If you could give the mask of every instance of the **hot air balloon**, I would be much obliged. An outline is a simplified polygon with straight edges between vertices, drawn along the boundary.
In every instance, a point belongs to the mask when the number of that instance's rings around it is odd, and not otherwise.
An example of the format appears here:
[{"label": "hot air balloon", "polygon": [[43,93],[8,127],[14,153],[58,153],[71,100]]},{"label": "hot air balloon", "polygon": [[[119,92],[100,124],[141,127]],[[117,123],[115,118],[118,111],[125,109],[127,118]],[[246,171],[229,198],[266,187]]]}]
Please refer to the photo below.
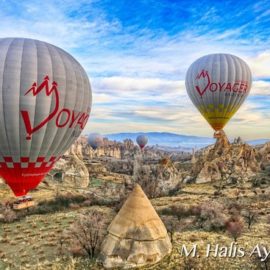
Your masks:
[{"label": "hot air balloon", "polygon": [[142,151],[146,145],[148,141],[148,137],[145,135],[139,135],[138,137],[137,135],[136,141],[139,146],[141,149]]},{"label": "hot air balloon", "polygon": [[0,38],[0,89],[1,93],[0,106],[0,175],[10,187],[16,196],[23,196],[36,187],[57,161],[79,136],[86,124],[89,117],[92,101],[90,84],[86,72],[78,62],[69,54],[63,50],[50,44],[37,40],[22,38]]},{"label": "hot air balloon", "polygon": [[252,77],[250,69],[246,63],[243,60],[236,56],[228,54],[211,54],[202,57],[195,61],[189,68],[187,72],[185,81],[187,92],[193,103],[212,127],[216,131],[220,131],[237,111],[248,95],[250,91],[252,82]]},{"label": "hot air balloon", "polygon": [[88,138],[88,142],[91,147],[95,150],[99,147],[103,145],[103,139],[102,135],[101,135],[97,133],[93,133],[89,135]]}]

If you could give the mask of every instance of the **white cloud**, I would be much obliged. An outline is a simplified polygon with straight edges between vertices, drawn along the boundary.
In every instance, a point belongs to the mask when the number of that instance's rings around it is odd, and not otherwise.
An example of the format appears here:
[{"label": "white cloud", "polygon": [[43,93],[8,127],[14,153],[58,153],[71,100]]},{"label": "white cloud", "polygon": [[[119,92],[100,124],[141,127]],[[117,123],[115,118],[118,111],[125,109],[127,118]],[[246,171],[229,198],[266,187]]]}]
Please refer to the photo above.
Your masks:
[{"label": "white cloud", "polygon": [[175,81],[158,78],[145,78],[137,77],[139,78],[133,77],[122,77],[119,76],[115,77],[109,77],[100,79],[95,83],[100,87],[102,87],[105,91],[109,89],[113,91],[145,91],[158,89],[162,89],[162,88],[167,91],[173,91],[177,89],[178,89],[184,85],[184,81]]},{"label": "white cloud", "polygon": [[259,54],[254,57],[247,57],[247,59],[250,65],[252,72],[255,77],[264,78],[269,78],[270,76],[270,51],[268,50],[269,51],[265,51]]},{"label": "white cloud", "polygon": [[252,85],[251,92],[250,90],[250,95],[257,95],[266,96],[266,98],[269,98],[270,94],[270,83],[269,81],[257,80],[259,81],[254,81]]}]

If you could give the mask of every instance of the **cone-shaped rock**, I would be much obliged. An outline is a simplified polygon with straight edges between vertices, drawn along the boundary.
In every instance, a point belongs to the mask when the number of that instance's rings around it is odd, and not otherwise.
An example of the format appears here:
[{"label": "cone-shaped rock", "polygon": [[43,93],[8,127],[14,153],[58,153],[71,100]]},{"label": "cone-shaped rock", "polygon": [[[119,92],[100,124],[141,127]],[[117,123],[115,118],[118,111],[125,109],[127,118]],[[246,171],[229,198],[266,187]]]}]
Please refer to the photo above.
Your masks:
[{"label": "cone-shaped rock", "polygon": [[99,259],[103,264],[107,268],[119,267],[128,268],[146,265],[155,263],[171,252],[172,246],[165,227],[155,210],[139,185],[136,185],[121,209],[108,228],[108,233],[102,245],[101,251]]}]

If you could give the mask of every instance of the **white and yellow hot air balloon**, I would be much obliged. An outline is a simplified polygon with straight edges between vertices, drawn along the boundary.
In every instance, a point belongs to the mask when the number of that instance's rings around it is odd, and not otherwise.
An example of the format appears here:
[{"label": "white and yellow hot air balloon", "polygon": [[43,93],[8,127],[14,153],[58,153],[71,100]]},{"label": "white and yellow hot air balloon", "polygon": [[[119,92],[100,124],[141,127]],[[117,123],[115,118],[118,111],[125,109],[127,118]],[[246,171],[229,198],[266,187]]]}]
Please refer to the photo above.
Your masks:
[{"label": "white and yellow hot air balloon", "polygon": [[252,81],[252,76],[249,66],[243,60],[236,56],[228,54],[211,54],[202,57],[195,61],[188,69],[185,80],[187,92],[191,100],[215,131],[221,131],[223,128],[240,107],[250,92]]}]

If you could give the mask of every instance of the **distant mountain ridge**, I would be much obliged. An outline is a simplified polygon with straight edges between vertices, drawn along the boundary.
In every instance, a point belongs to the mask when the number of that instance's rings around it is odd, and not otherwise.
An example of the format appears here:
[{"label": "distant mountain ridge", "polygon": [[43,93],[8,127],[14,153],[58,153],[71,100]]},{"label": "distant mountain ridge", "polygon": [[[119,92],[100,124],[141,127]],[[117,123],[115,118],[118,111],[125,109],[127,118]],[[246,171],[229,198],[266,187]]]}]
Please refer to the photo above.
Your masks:
[{"label": "distant mountain ridge", "polygon": [[[178,134],[166,132],[138,132],[134,133],[118,133],[103,135],[111,140],[122,141],[126,139],[130,139],[136,142],[136,137],[142,134],[148,136],[149,141],[148,144],[150,146],[159,146],[175,148],[186,150],[189,150],[193,148],[199,149],[215,143],[215,139],[214,138],[195,136]],[[264,144],[265,142],[270,141],[270,139],[259,139],[255,140],[251,140],[246,142],[252,145]]]},{"label": "distant mountain ridge", "polygon": [[202,137],[176,134],[165,132],[148,132],[144,133],[142,132],[139,132],[135,133],[120,133],[110,134],[104,135],[111,140],[122,141],[125,139],[130,139],[136,142],[136,138],[137,136],[142,134],[147,136],[149,140],[147,144],[151,146],[156,145],[177,148],[181,147],[190,149],[193,148],[201,148],[213,143],[216,141],[212,138]]},{"label": "distant mountain ridge", "polygon": [[265,143],[270,141],[270,139],[259,139],[255,140],[251,140],[246,142],[252,145],[256,145],[265,144]]}]

